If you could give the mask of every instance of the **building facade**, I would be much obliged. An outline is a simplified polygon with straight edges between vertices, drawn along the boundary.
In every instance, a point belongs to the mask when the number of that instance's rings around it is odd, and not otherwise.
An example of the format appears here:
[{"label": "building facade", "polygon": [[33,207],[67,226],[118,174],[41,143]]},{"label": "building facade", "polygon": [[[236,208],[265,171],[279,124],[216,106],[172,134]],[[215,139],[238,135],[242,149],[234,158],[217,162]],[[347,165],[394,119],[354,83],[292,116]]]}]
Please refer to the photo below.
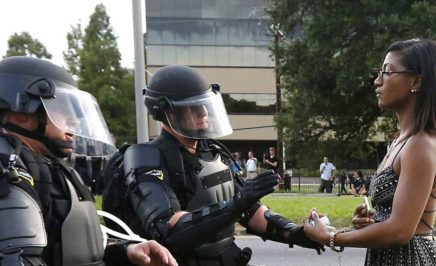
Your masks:
[{"label": "building facade", "polygon": [[[208,81],[220,84],[224,100],[234,132],[220,140],[233,152],[238,150],[245,159],[250,149],[260,161],[263,154],[267,152],[269,146],[276,146],[277,134],[274,121],[274,116],[276,105],[276,90],[274,65],[269,48],[273,41],[273,37],[269,30],[270,19],[265,10],[265,0],[147,0],[146,5],[147,32],[145,37],[146,53],[147,77],[163,66],[172,64],[187,65],[195,68],[205,75]],[[152,138],[158,134],[159,126],[150,119],[149,131]]]}]

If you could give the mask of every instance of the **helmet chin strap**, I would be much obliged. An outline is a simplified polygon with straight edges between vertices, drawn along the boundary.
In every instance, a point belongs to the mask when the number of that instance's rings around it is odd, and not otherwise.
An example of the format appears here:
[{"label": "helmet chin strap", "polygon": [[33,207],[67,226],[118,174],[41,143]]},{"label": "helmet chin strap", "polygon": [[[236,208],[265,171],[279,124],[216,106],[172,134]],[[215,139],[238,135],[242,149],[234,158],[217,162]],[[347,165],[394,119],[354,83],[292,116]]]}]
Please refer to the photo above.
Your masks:
[{"label": "helmet chin strap", "polygon": [[44,144],[48,149],[51,152],[55,155],[62,158],[68,157],[70,154],[66,153],[61,150],[64,148],[73,148],[73,145],[69,142],[61,140],[53,140],[48,138],[44,135],[47,123],[47,119],[45,113],[46,112],[39,112],[38,124],[38,128],[35,130],[28,130],[13,124],[9,123],[2,124],[2,127],[6,129],[29,138],[37,140]]}]

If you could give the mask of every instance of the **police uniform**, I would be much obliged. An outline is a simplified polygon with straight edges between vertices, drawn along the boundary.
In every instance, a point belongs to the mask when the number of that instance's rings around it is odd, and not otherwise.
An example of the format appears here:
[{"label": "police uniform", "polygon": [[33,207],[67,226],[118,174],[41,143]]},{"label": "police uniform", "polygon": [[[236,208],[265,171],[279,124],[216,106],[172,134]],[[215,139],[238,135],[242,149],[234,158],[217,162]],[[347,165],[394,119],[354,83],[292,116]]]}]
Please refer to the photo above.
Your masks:
[{"label": "police uniform", "polygon": [[[95,99],[88,93],[78,90],[72,77],[64,69],[44,60],[27,57],[17,56],[0,60],[0,127],[6,132],[13,132],[44,144],[52,156],[35,152],[21,142],[19,138],[7,133],[0,133],[0,265],[51,265],[56,266],[105,265],[105,261],[115,265],[124,265],[127,259],[125,242],[104,249],[102,233],[94,204],[94,200],[88,189],[82,182],[76,171],[64,161],[66,148],[81,152],[73,147],[76,142],[100,151],[101,155],[114,149],[107,129],[101,120],[86,120],[92,117],[99,117]],[[70,142],[48,138],[45,134],[48,117],[53,125],[63,125],[61,121],[82,121],[67,130],[75,140]],[[31,130],[12,123],[6,118],[10,112],[17,113],[37,114],[37,128]],[[93,131],[92,125],[100,130],[100,135]]]},{"label": "police uniform", "polygon": [[[240,219],[240,215],[230,212],[226,214],[223,202],[228,202],[241,189],[241,184],[233,178],[228,165],[228,158],[220,147],[207,140],[200,141],[197,153],[192,155],[171,135],[163,131],[160,137],[148,144],[141,144],[128,148],[125,154],[125,168],[127,173],[134,169],[134,175],[128,175],[129,198],[134,214],[128,218],[128,223],[134,231],[139,232],[145,237],[155,239],[166,245],[177,260],[180,265],[246,265],[252,254],[246,249],[243,253],[234,243],[235,222]],[[167,227],[168,220],[174,213],[183,210],[193,213],[182,218],[181,224],[187,224],[181,231],[185,230],[189,233],[178,232]],[[141,162],[133,162],[132,158],[141,158]],[[199,228],[201,223],[207,224],[204,229]]]},{"label": "police uniform", "polygon": [[[99,221],[94,206],[93,199],[87,187],[83,185],[73,169],[62,160],[57,158],[49,158],[33,152],[24,145],[13,163],[9,161],[10,155],[7,151],[13,149],[11,145],[11,138],[3,134],[0,139],[1,159],[2,165],[9,165],[7,172],[2,178],[8,185],[8,192],[1,197],[0,204],[4,206],[0,211],[0,219],[3,223],[7,223],[14,227],[12,231],[1,230],[4,235],[1,242],[2,253],[8,253],[11,249],[17,252],[23,251],[24,261],[30,262],[40,256],[47,265],[103,265],[103,245],[101,231],[99,227]],[[20,202],[10,200],[14,197],[21,199],[27,199],[28,205],[33,205],[20,208]],[[29,242],[23,242],[18,239],[19,235],[7,235],[13,232],[22,232]],[[14,220],[22,215],[32,217],[27,221]],[[25,235],[26,231],[34,231],[36,235]]]},{"label": "police uniform", "polygon": [[[247,248],[242,250],[234,244],[235,223],[239,222],[250,230],[248,223],[260,206],[259,199],[274,191],[274,186],[278,184],[278,175],[269,170],[245,182],[238,178],[234,179],[229,168],[229,159],[233,159],[230,152],[215,139],[232,133],[218,84],[207,84],[204,78],[194,69],[184,66],[165,66],[154,74],[145,91],[145,103],[149,112],[155,120],[162,121],[165,125],[160,136],[150,143],[133,145],[124,152],[124,175],[127,188],[126,197],[129,215],[125,216],[128,223],[137,233],[144,237],[157,240],[169,249],[180,265],[198,266],[202,265],[213,266],[247,265],[251,255],[251,250]],[[320,245],[309,240],[304,234],[302,227],[291,223],[285,218],[270,211],[264,211],[267,222],[267,233],[252,232],[264,238],[289,244],[291,246],[295,243],[318,249]],[[194,147],[186,147],[174,137],[174,134],[196,141],[195,153],[187,152]],[[186,211],[172,227],[168,223],[173,215],[181,211]],[[285,237],[285,231],[289,232],[290,239]]]}]

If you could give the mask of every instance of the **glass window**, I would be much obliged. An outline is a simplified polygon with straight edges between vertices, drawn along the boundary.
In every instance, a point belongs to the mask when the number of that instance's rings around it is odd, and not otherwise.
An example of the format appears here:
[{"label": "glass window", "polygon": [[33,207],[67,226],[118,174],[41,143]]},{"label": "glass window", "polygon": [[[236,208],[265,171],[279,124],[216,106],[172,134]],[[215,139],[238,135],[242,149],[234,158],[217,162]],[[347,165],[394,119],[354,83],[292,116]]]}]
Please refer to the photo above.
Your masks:
[{"label": "glass window", "polygon": [[218,48],[214,46],[202,46],[202,64],[208,66],[213,66],[218,65],[217,54],[216,50],[220,48],[218,46]]},{"label": "glass window", "polygon": [[162,50],[163,46],[157,45],[148,45],[146,48],[146,61],[148,65],[152,64],[153,65],[163,65],[163,61]]},{"label": "glass window", "polygon": [[229,45],[240,45],[242,44],[241,33],[240,35],[241,27],[241,20],[229,20],[226,24],[226,28],[228,28],[228,40]]},{"label": "glass window", "polygon": [[243,65],[242,58],[242,51],[241,47],[228,47],[230,63],[230,66],[239,66]]},{"label": "glass window", "polygon": [[229,29],[230,28],[226,27],[225,22],[220,20],[216,20],[215,23],[215,42],[212,44],[217,45],[227,45],[229,44],[229,40],[228,33]]},{"label": "glass window", "polygon": [[[203,65],[203,50],[201,46],[189,46],[189,52],[190,56],[189,59],[189,63],[185,63],[186,65],[190,65],[197,66]],[[207,55],[211,57],[212,57],[212,54]]]},{"label": "glass window", "polygon": [[175,44],[175,40],[176,41],[174,30],[173,32],[171,29],[163,29],[161,33],[162,35],[162,43],[165,44]]},{"label": "glass window", "polygon": [[256,62],[255,65],[258,66],[269,66],[273,67],[274,66],[274,62],[272,58],[270,56],[271,54],[267,47],[255,47],[255,58]]},{"label": "glass window", "polygon": [[[163,46],[162,49],[162,61],[163,65],[175,64],[176,60],[176,51],[175,46],[170,46]],[[153,63],[154,65],[154,62]]]},{"label": "glass window", "polygon": [[276,109],[276,94],[267,94],[263,93],[257,94],[227,93],[222,94],[226,109],[229,114],[234,113],[257,114],[271,114],[275,113]]},{"label": "glass window", "polygon": [[176,54],[175,63],[178,64],[184,65],[188,65],[190,60],[190,51],[189,46],[175,46]]},{"label": "glass window", "polygon": [[219,66],[229,66],[230,62],[229,57],[229,51],[227,46],[217,46],[215,47],[216,55],[216,65]]},{"label": "glass window", "polygon": [[243,66],[254,66],[255,64],[255,47],[241,47],[242,63]]}]

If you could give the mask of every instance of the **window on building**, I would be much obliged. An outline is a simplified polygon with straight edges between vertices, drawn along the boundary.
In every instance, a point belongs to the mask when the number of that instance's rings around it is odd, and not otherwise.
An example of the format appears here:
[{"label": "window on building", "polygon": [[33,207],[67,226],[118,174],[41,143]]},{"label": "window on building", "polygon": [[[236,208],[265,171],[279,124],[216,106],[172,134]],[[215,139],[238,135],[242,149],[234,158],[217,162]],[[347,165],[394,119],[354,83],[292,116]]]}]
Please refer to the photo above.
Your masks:
[{"label": "window on building", "polygon": [[226,109],[229,114],[274,114],[276,111],[276,94],[264,93],[253,94],[243,93],[223,93],[223,98]]}]

